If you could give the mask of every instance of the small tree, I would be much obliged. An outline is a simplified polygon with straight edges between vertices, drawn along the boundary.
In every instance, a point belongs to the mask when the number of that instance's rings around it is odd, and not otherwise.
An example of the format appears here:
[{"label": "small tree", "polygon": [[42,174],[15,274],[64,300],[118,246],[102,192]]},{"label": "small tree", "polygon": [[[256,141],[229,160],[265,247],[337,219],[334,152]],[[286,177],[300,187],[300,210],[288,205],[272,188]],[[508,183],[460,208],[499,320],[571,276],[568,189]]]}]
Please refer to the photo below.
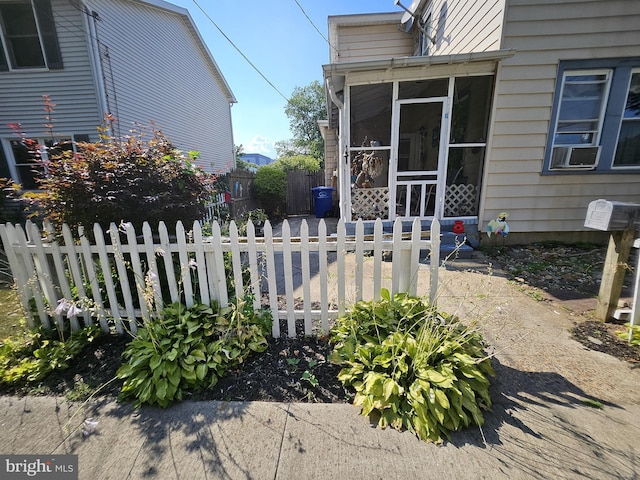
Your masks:
[{"label": "small tree", "polygon": [[290,156],[279,157],[272,165],[285,171],[294,170],[305,170],[315,172],[320,171],[320,161],[313,157],[308,155],[294,155]]},{"label": "small tree", "polygon": [[89,227],[96,223],[106,226],[110,223],[130,222],[138,231],[146,220],[154,227],[161,220],[172,226],[180,219],[187,228],[196,220],[203,218],[207,201],[211,195],[211,186],[215,181],[215,176],[204,173],[194,162],[198,154],[192,151],[189,157],[178,151],[160,131],[153,131],[151,138],[147,141],[142,134],[131,136],[122,142],[106,137],[103,142],[78,144],[78,152],[49,150],[50,158],[46,163],[46,174],[39,181],[40,192],[24,194],[40,215],[56,224],[66,223],[74,228],[80,225]]},{"label": "small tree", "polygon": [[284,152],[302,153],[307,154],[321,161],[324,157],[324,142],[317,123],[319,120],[327,118],[325,91],[323,85],[316,80],[303,87],[295,87],[293,92],[285,108],[285,113],[289,119],[291,130],[294,136],[291,147],[285,149],[286,142],[281,146]]},{"label": "small tree", "polygon": [[286,172],[282,169],[271,165],[267,165],[259,168],[253,183],[254,192],[258,200],[265,211],[270,218],[278,217],[284,212],[286,201],[287,177]]}]

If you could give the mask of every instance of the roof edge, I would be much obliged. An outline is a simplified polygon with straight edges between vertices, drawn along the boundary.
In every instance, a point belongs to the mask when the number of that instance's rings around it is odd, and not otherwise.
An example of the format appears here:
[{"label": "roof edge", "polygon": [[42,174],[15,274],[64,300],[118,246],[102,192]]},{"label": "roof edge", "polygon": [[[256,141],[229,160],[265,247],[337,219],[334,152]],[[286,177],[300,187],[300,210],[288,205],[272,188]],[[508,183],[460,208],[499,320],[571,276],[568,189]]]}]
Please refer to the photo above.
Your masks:
[{"label": "roof edge", "polygon": [[467,63],[481,61],[499,61],[511,57],[516,54],[516,49],[509,49],[480,52],[472,52],[447,55],[395,57],[388,59],[327,64],[322,66],[325,75],[333,73],[342,74],[353,72],[372,70],[386,70],[392,68],[400,68],[435,65]]}]

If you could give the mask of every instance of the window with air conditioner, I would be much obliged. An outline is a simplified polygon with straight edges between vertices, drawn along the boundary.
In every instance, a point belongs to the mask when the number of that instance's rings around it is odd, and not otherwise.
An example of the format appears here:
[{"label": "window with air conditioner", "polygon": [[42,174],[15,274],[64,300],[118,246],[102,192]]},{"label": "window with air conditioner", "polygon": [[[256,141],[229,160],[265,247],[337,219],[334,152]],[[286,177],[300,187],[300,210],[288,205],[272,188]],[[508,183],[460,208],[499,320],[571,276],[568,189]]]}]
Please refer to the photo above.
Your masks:
[{"label": "window with air conditioner", "polygon": [[558,113],[556,123],[550,169],[592,169],[596,167],[599,157],[601,132],[611,77],[611,70],[599,71],[570,71],[564,73]]},{"label": "window with air conditioner", "polygon": [[543,174],[636,173],[640,172],[640,57],[616,58],[560,61],[549,132],[543,167]]}]

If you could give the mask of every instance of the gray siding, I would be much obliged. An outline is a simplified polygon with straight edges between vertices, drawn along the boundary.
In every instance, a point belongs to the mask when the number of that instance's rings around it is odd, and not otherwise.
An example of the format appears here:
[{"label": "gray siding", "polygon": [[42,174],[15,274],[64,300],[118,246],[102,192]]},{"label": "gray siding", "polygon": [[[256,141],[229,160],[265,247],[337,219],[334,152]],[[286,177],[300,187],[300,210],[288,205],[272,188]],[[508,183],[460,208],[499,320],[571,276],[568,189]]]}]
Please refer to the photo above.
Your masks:
[{"label": "gray siding", "polygon": [[503,209],[510,212],[509,222],[512,232],[567,232],[584,230],[583,225],[588,202],[600,198],[614,200],[640,202],[640,174],[617,174],[541,175],[545,147],[549,131],[558,60],[625,57],[638,56],[640,45],[640,2],[622,0],[594,1],[510,0],[507,11],[503,48],[517,48],[518,54],[502,62],[498,77],[492,141],[484,190],[484,217],[480,221],[485,224]]},{"label": "gray siding", "polygon": [[172,142],[183,151],[197,150],[201,153],[200,163],[206,171],[213,173],[228,170],[233,164],[234,155],[230,105],[232,98],[221,80],[219,72],[214,69],[184,18],[176,13],[135,1],[117,0],[90,0],[91,8],[100,14],[99,39],[109,50],[109,59],[105,62],[110,111],[118,118],[120,134],[124,135],[136,124],[147,126],[153,124],[165,133]]},{"label": "gray siding", "polygon": [[101,115],[98,105],[87,43],[84,15],[67,0],[52,0],[52,6],[64,67],[60,70],[41,70],[0,72],[0,137],[12,137],[15,133],[8,127],[8,123],[21,123],[23,132],[28,136],[37,137],[48,134],[43,126],[45,122],[42,95],[49,95],[56,105],[54,115],[54,132],[64,136],[73,133],[91,134],[97,140],[96,127],[101,123]]}]

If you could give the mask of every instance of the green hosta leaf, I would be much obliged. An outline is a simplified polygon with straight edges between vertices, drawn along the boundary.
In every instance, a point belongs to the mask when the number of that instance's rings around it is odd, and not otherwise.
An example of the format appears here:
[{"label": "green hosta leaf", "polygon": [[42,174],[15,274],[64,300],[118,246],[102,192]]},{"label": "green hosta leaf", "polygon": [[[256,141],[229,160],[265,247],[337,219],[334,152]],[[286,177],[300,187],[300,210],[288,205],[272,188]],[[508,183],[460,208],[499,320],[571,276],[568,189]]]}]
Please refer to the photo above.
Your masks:
[{"label": "green hosta leaf", "polygon": [[206,376],[208,371],[208,365],[204,363],[200,363],[196,368],[196,376],[198,380],[202,381]]},{"label": "green hosta leaf", "polygon": [[191,370],[188,370],[183,368],[182,371],[182,378],[183,378],[188,381],[194,381],[198,378],[197,377],[194,367],[192,366]]},{"label": "green hosta leaf", "polygon": [[366,391],[370,394],[376,396],[383,396],[383,385],[386,377],[379,373],[370,371],[366,373],[364,377],[365,387]]},{"label": "green hosta leaf", "polygon": [[367,416],[373,411],[374,407],[372,397],[369,395],[363,395],[362,402],[362,408],[361,415],[366,416]]},{"label": "green hosta leaf", "polygon": [[388,289],[381,289],[380,295],[382,300],[384,300],[388,302],[391,301],[391,295]]},{"label": "green hosta leaf", "polygon": [[202,326],[199,322],[195,321],[191,321],[187,322],[187,331],[189,335],[199,330]]},{"label": "green hosta leaf", "polygon": [[442,408],[446,409],[450,409],[450,405],[449,400],[447,396],[442,390],[438,389],[434,389],[435,395],[435,404],[442,406]]},{"label": "green hosta leaf", "polygon": [[399,395],[401,391],[401,387],[391,378],[386,378],[388,379],[384,380],[383,387],[384,397],[387,401],[394,395]]},{"label": "green hosta leaf", "polygon": [[176,358],[178,354],[178,350],[174,348],[173,347],[170,351],[165,354],[165,358],[170,361],[174,361]]},{"label": "green hosta leaf", "polygon": [[149,367],[152,371],[157,369],[160,365],[162,361],[162,359],[160,355],[154,354],[151,359],[149,363]]},{"label": "green hosta leaf", "polygon": [[156,397],[161,400],[166,398],[168,384],[167,380],[163,378],[159,380],[156,389]]},{"label": "green hosta leaf", "polygon": [[190,352],[190,356],[199,361],[205,361],[206,359],[205,353],[201,350],[197,349],[195,349]]},{"label": "green hosta leaf", "polygon": [[173,369],[172,369],[168,372],[167,379],[172,385],[177,386],[180,384],[181,378],[181,370],[179,366],[175,365]]},{"label": "green hosta leaf", "polygon": [[454,378],[446,376],[432,368],[422,368],[415,373],[418,378],[426,380],[440,387],[445,388],[450,388],[453,386],[453,382]]}]

